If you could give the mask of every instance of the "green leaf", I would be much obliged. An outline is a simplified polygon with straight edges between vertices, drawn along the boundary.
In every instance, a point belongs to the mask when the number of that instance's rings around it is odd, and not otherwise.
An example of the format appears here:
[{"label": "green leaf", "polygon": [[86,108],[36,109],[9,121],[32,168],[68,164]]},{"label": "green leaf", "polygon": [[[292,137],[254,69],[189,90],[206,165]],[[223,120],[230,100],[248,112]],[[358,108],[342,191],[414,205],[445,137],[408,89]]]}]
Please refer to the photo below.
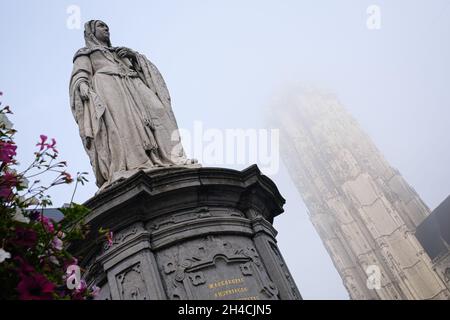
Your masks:
[{"label": "green leaf", "polygon": [[70,207],[62,208],[58,209],[63,213],[64,217],[61,223],[64,226],[66,226],[79,221],[83,219],[90,211],[87,207],[75,203],[71,203]]}]

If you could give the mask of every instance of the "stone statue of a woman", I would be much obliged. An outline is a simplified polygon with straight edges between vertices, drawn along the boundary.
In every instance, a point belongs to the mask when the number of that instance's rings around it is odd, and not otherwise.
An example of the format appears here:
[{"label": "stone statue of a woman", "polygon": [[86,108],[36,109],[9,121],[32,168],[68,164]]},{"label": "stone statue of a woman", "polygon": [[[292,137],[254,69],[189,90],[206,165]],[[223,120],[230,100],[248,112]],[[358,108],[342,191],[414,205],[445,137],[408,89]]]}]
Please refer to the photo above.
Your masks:
[{"label": "stone statue of a woman", "polygon": [[70,82],[70,100],[72,112],[79,127],[80,135],[94,171],[97,185],[102,188],[121,178],[129,176],[136,171],[171,166],[193,164],[196,160],[187,160],[181,143],[177,125],[171,106],[169,92],[161,75],[156,67],[143,55],[124,47],[111,47],[109,28],[103,21],[91,20],[85,24],[85,47],[77,51],[73,59],[74,66]]}]

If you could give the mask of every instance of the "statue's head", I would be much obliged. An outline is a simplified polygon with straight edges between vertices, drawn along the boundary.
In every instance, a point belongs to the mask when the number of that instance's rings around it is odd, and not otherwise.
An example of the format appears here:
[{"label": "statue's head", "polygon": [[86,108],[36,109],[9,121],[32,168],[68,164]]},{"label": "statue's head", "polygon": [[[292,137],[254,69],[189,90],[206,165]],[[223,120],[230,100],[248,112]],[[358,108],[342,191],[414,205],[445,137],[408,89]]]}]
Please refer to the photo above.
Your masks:
[{"label": "statue's head", "polygon": [[86,44],[86,46],[90,47],[96,45],[106,44],[107,46],[111,46],[109,28],[106,23],[100,20],[91,20],[85,23],[85,29],[84,33]]}]

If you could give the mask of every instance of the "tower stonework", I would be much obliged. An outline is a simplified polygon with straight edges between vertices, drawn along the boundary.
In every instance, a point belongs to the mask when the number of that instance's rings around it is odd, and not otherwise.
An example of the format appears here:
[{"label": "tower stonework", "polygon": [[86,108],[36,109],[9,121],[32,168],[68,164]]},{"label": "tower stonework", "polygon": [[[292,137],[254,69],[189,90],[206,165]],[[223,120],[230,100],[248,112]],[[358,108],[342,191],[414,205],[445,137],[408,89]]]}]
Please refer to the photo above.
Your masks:
[{"label": "tower stonework", "polygon": [[103,238],[98,239],[93,231],[87,239],[73,245],[71,250],[82,256],[81,267],[86,270],[85,279],[89,286],[97,286],[101,288],[98,299],[131,300],[224,300],[294,300],[302,298],[279,250],[275,238],[277,233],[272,225],[274,217],[282,213],[285,201],[272,181],[261,173],[255,165],[241,171],[219,168],[172,168],[156,170],[150,173],[139,172],[127,179],[103,191],[85,203],[91,210],[86,220],[92,230],[107,228],[114,232],[110,244]]},{"label": "tower stonework", "polygon": [[291,176],[307,207],[310,218],[325,246],[352,299],[450,299],[449,290],[433,270],[430,260],[414,235],[415,229],[429,213],[429,209],[414,190],[402,177],[399,172],[388,164],[374,144],[342,106],[334,95],[320,93],[313,90],[304,90],[297,95],[291,96],[278,102],[272,113],[271,126],[280,128],[281,154]]}]

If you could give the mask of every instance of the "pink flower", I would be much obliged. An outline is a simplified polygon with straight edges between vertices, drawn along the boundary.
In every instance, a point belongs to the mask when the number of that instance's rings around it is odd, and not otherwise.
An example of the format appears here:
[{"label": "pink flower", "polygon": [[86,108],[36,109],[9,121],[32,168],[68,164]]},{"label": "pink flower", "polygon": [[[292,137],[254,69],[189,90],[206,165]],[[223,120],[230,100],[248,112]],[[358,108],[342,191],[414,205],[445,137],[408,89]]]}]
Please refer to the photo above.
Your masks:
[{"label": "pink flower", "polygon": [[91,288],[91,293],[93,297],[97,297],[99,295],[101,288],[95,285]]},{"label": "pink flower", "polygon": [[58,152],[59,151],[55,148],[56,142],[57,141],[53,138],[51,139],[51,143],[47,143],[48,137],[45,135],[40,135],[40,142],[35,145],[39,147],[40,147],[39,152],[43,151],[44,149],[46,150],[50,149],[54,151],[55,153],[54,157],[56,157],[56,155]]},{"label": "pink flower", "polygon": [[17,146],[10,142],[8,142],[0,141],[0,161],[7,163],[8,163],[12,162],[13,158],[16,154],[16,152]]},{"label": "pink flower", "polygon": [[52,241],[52,245],[55,250],[61,251],[63,248],[63,244],[62,240],[57,237],[54,237]]},{"label": "pink flower", "polygon": [[40,219],[41,213],[41,212],[35,210],[31,212],[29,216],[31,220],[35,221]]},{"label": "pink flower", "polygon": [[46,217],[42,214],[41,214],[38,220],[43,224],[44,228],[47,232],[52,233],[54,232],[54,226],[50,219]]},{"label": "pink flower", "polygon": [[53,137],[51,140],[52,142],[51,144],[47,144],[47,146],[48,148],[53,150],[55,153],[59,153],[58,152],[56,148],[55,149],[56,141]]},{"label": "pink flower", "polygon": [[19,299],[24,300],[50,300],[53,298],[52,294],[56,287],[53,283],[48,280],[44,275],[37,273],[33,273],[29,274],[21,273],[20,276],[21,280],[17,286],[17,290],[19,293]]},{"label": "pink flower", "polygon": [[83,291],[87,289],[87,285],[85,281],[86,280],[80,280],[79,286],[77,288],[78,291]]},{"label": "pink flower", "polygon": [[74,257],[70,258],[69,260],[65,260],[63,264],[64,266],[64,270],[67,270],[70,266],[74,266],[72,265],[78,266],[78,259]]},{"label": "pink flower", "polygon": [[13,259],[18,262],[20,266],[20,268],[19,272],[22,273],[26,273],[24,274],[30,273],[35,271],[33,267],[25,260],[20,256],[17,256]]},{"label": "pink flower", "polygon": [[45,142],[47,141],[48,137],[44,135],[40,135],[40,137],[41,141],[37,144],[35,145],[40,147],[40,151],[42,151],[47,144]]},{"label": "pink flower", "polygon": [[13,240],[13,243],[19,246],[21,246],[29,248],[33,247],[37,244],[37,240],[38,240],[36,232],[34,230],[20,227],[16,227],[15,234],[16,232],[16,236]]},{"label": "pink flower", "polygon": [[59,266],[60,264],[57,258],[53,255],[49,256],[50,263],[51,262],[54,264]]},{"label": "pink flower", "polygon": [[0,197],[7,199],[11,196],[12,192],[12,188],[17,185],[18,181],[17,176],[13,173],[9,172],[5,172],[3,176],[0,176]]},{"label": "pink flower", "polygon": [[80,280],[80,281],[76,289],[76,290],[73,291],[72,295],[72,299],[75,300],[82,300],[85,298],[83,297],[86,292],[87,288],[87,284],[86,284],[85,280]]},{"label": "pink flower", "polygon": [[11,195],[12,193],[12,189],[9,187],[2,185],[0,185],[0,197],[4,199],[8,199]]},{"label": "pink flower", "polygon": [[15,173],[9,172],[5,172],[3,176],[0,177],[2,184],[7,184],[10,186],[16,185],[18,181],[17,176]]},{"label": "pink flower", "polygon": [[73,257],[69,260],[64,261],[64,269],[66,269],[67,270],[69,266],[74,265],[78,265],[78,259],[74,257]]},{"label": "pink flower", "polygon": [[113,244],[113,232],[111,231],[109,231],[106,236],[108,245],[110,248]]}]

